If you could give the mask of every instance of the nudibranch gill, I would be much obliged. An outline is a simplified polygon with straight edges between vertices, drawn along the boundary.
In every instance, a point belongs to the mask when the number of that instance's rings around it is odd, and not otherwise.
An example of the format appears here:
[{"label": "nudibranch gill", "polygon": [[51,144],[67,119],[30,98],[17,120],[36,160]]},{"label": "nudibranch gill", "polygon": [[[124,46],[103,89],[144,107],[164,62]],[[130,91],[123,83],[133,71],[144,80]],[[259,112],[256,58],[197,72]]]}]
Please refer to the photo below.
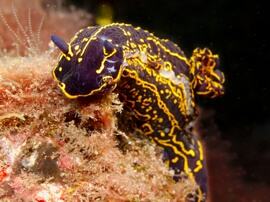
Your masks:
[{"label": "nudibranch gill", "polygon": [[69,43],[54,35],[50,38],[61,51],[59,62],[53,71],[53,77],[59,84],[60,88],[67,98],[85,97],[95,95],[102,96],[111,91],[118,92],[120,100],[124,103],[124,113],[136,123],[134,130],[139,133],[148,137],[164,149],[164,158],[169,167],[175,171],[174,179],[179,180],[183,173],[199,185],[195,201],[205,201],[207,193],[207,176],[202,144],[187,128],[197,116],[195,101],[195,96],[202,96],[214,98],[223,94],[224,74],[218,69],[219,63],[219,57],[206,48],[202,49],[198,48],[194,50],[190,60],[186,57],[181,49],[174,43],[166,39],[161,39],[146,30],[127,24],[114,23],[104,26],[93,26],[83,29],[76,33]]}]

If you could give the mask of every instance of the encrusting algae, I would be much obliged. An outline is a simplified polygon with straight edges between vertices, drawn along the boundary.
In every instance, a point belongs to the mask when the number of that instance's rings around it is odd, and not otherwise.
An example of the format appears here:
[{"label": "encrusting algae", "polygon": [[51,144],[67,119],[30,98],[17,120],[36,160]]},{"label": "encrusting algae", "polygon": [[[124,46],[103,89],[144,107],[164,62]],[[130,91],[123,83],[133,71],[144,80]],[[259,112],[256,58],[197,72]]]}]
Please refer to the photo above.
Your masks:
[{"label": "encrusting algae", "polygon": [[[177,183],[172,178],[173,172],[168,170],[162,160],[162,153],[159,147],[149,141],[133,137],[119,130],[116,115],[122,111],[122,105],[118,98],[117,94],[110,94],[103,98],[70,100],[63,96],[52,77],[51,72],[57,61],[56,55],[52,49],[28,56],[23,48],[23,56],[10,56],[10,52],[2,53],[0,59],[0,201],[9,201],[100,201],[184,201],[186,197],[197,188],[190,180],[183,180]],[[48,35],[42,35],[43,39],[49,36],[53,31],[50,25],[43,29]],[[62,27],[62,33],[69,31]],[[17,31],[15,23],[13,29]],[[75,32],[79,27],[74,27]],[[44,21],[46,25],[46,15]]]}]

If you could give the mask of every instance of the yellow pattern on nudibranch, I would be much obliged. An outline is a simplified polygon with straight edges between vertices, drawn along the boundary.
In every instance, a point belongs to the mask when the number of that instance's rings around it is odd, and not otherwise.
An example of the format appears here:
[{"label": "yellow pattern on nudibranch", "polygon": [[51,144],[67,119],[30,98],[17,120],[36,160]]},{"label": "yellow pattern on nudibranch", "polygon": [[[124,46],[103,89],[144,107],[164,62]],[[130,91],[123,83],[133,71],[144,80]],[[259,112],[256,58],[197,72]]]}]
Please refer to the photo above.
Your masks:
[{"label": "yellow pattern on nudibranch", "polygon": [[114,49],[109,55],[107,52],[103,52],[106,53],[105,57],[104,57],[100,66],[99,69],[96,70],[96,73],[100,74],[104,69],[105,67],[105,65],[104,65],[107,59],[114,55],[116,53],[116,49]]},{"label": "yellow pattern on nudibranch", "polygon": [[203,167],[202,162],[198,160],[197,162],[196,160],[196,165],[198,166],[194,169],[194,173],[195,171],[196,173],[200,171]]},{"label": "yellow pattern on nudibranch", "polygon": [[172,159],[173,164],[174,163],[177,163],[179,161],[179,157],[176,157]]},{"label": "yellow pattern on nudibranch", "polygon": [[183,61],[188,65],[189,65],[189,62],[186,57],[183,56],[177,53],[172,51],[163,45],[161,44],[160,40],[154,37],[147,37],[147,40],[152,41],[158,45],[159,46],[160,46],[162,50],[163,50],[170,55],[175,57]]},{"label": "yellow pattern on nudibranch", "polygon": [[75,50],[79,50],[80,46],[78,45],[77,44],[74,48]]},{"label": "yellow pattern on nudibranch", "polygon": [[84,59],[80,57],[79,59],[78,57],[78,63],[82,63],[80,62]]}]

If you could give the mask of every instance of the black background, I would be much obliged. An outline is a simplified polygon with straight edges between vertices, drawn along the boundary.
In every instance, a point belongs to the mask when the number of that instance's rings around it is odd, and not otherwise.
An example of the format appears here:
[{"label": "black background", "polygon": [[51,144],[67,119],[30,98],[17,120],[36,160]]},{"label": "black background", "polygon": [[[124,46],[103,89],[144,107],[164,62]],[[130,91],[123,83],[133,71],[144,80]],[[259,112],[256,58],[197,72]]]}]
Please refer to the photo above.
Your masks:
[{"label": "black background", "polygon": [[130,23],[134,25],[139,26],[153,32],[158,36],[168,38],[177,43],[185,52],[188,57],[194,48],[199,47],[208,47],[214,52],[219,54],[221,59],[221,65],[226,77],[226,93],[224,97],[214,100],[200,100],[199,103],[203,108],[211,108],[215,110],[215,120],[221,132],[222,138],[231,142],[231,151],[237,155],[233,163],[243,168],[246,173],[244,180],[255,182],[264,182],[270,184],[270,176],[268,173],[270,169],[270,93],[269,83],[270,79],[269,44],[268,39],[270,35],[268,31],[269,27],[268,7],[261,1],[219,0],[210,0],[206,1],[200,0],[130,0],[109,0],[105,1],[97,0],[70,0],[69,2],[87,10],[94,14],[104,2],[112,7],[114,14],[114,21]]}]

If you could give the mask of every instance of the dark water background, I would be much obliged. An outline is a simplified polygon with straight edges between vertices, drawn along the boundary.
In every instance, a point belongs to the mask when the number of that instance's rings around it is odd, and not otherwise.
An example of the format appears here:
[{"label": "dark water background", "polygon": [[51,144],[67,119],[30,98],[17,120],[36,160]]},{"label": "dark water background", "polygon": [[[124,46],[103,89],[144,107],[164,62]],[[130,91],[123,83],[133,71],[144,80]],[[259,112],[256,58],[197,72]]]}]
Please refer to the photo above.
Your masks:
[{"label": "dark water background", "polygon": [[[218,100],[200,100],[199,104],[204,108],[214,110],[214,121],[220,133],[220,141],[216,143],[223,145],[229,143],[228,154],[232,156],[227,163],[229,169],[241,169],[240,181],[248,186],[262,184],[265,190],[269,190],[269,192],[255,195],[255,189],[252,200],[257,201],[267,201],[265,194],[269,196],[270,189],[270,84],[270,76],[268,72],[270,68],[269,33],[269,8],[261,1],[213,0],[129,0],[109,0],[105,1],[97,0],[69,0],[74,4],[95,14],[102,4],[107,4],[112,8],[114,20],[133,24],[149,30],[159,36],[168,38],[179,44],[189,57],[195,47],[207,47],[220,55],[222,68],[226,76],[226,95]],[[252,201],[243,199],[234,199],[226,201]],[[226,170],[220,170],[220,175],[222,176]],[[205,139],[207,140],[207,133]]]}]

